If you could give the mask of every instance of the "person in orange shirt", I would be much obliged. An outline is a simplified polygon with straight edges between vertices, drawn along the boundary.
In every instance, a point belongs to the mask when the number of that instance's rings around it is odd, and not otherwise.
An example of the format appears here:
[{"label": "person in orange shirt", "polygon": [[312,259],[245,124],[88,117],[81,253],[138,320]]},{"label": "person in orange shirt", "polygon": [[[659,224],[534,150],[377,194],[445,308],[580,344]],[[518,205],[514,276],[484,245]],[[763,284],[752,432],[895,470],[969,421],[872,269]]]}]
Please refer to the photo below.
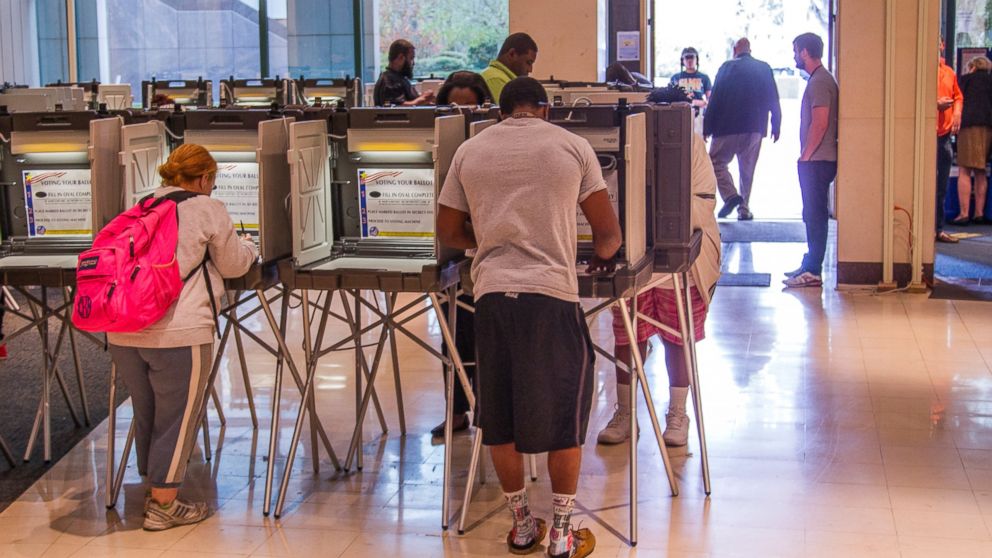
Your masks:
[{"label": "person in orange shirt", "polygon": [[939,44],[939,60],[937,94],[938,117],[937,122],[937,175],[935,232],[937,242],[955,243],[959,240],[943,232],[944,216],[944,205],[948,181],[953,158],[950,142],[951,134],[957,134],[960,127],[963,104],[963,96],[959,87],[954,70],[946,64],[944,57],[945,44],[942,37]]}]

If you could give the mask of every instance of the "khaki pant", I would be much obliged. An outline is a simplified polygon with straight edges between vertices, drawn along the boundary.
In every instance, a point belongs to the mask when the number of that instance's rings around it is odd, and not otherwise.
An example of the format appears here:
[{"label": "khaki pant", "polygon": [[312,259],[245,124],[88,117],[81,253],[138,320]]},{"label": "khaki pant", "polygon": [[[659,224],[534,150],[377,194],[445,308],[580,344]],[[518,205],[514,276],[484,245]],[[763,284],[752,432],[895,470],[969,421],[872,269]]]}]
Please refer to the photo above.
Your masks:
[{"label": "khaki pant", "polygon": [[749,201],[755,169],[761,147],[762,135],[758,133],[747,133],[713,137],[709,153],[714,167],[718,185],[718,190],[723,201],[727,201],[738,194],[728,167],[733,157],[737,157],[741,182],[739,195],[744,199],[738,208],[745,210],[749,209]]}]

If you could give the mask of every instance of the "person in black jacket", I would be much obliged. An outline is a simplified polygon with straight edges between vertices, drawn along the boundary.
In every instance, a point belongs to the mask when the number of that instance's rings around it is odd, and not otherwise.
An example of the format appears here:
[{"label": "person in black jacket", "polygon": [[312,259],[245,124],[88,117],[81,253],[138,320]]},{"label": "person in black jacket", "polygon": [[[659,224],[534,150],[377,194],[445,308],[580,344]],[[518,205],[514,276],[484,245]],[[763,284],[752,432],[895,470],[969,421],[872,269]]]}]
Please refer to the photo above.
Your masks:
[{"label": "person in black jacket", "polygon": [[434,101],[434,94],[432,90],[420,95],[411,83],[415,61],[415,47],[408,41],[399,38],[391,44],[388,53],[388,66],[376,82],[373,93],[373,98],[375,106],[388,106],[392,105],[409,106],[425,105],[430,104]]},{"label": "person in black jacket", "polygon": [[987,57],[982,56],[971,60],[967,66],[967,73],[960,78],[959,84],[964,100],[961,119],[961,127],[958,133],[957,163],[959,168],[958,181],[958,193],[960,205],[959,216],[950,223],[960,226],[968,224],[972,190],[972,183],[974,187],[975,210],[971,222],[984,223],[988,222],[984,214],[988,182],[986,168],[992,140],[992,75],[990,71],[992,64]]},{"label": "person in black jacket", "polygon": [[[734,46],[734,59],[724,63],[718,71],[704,119],[703,133],[705,137],[713,136],[710,153],[718,181],[718,189],[724,204],[717,215],[722,218],[726,217],[737,207],[739,220],[751,220],[753,216],[748,205],[754,173],[763,137],[768,134],[768,119],[771,114],[772,138],[777,142],[780,136],[781,114],[778,91],[769,64],[751,57],[749,40],[743,37]],[[739,194],[727,166],[736,155],[738,161],[741,185]]]}]

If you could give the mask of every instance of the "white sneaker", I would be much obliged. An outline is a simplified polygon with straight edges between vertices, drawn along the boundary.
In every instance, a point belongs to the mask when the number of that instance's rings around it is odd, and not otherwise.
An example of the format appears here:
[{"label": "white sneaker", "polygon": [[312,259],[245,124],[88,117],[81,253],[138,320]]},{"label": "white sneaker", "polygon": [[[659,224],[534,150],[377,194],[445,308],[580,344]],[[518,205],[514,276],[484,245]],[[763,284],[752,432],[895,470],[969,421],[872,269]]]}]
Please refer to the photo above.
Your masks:
[{"label": "white sneaker", "polygon": [[799,275],[806,271],[805,270],[801,265],[800,267],[795,269],[791,271],[785,272],[784,274],[787,278],[791,278]]},{"label": "white sneaker", "polygon": [[210,513],[206,503],[191,503],[176,498],[168,507],[164,507],[154,501],[149,502],[142,528],[147,531],[160,531],[183,525],[195,524],[209,517]]},{"label": "white sneaker", "polygon": [[787,288],[822,287],[822,279],[819,275],[815,275],[805,270],[803,273],[785,280],[783,282]]},{"label": "white sneaker", "polygon": [[627,441],[630,436],[630,423],[631,417],[630,413],[617,406],[614,414],[604,429],[598,435],[597,440],[598,444],[613,445]]},{"label": "white sneaker", "polygon": [[686,413],[670,413],[666,414],[666,428],[663,435],[663,440],[667,446],[680,447],[687,445],[689,429],[689,418]]}]

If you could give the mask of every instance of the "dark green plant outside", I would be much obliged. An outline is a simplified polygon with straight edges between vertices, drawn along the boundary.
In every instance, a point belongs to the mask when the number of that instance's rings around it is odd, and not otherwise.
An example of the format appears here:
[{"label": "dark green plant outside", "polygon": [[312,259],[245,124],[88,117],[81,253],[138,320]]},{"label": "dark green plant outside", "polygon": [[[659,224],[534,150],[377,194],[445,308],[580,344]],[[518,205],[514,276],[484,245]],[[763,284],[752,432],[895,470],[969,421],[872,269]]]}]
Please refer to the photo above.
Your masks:
[{"label": "dark green plant outside", "polygon": [[411,41],[417,49],[415,73],[417,77],[424,77],[434,74],[438,79],[456,70],[482,71],[495,56],[508,32],[508,0],[378,0],[378,17],[379,23],[378,46],[381,61],[385,64],[388,49],[393,40],[402,38]]}]

